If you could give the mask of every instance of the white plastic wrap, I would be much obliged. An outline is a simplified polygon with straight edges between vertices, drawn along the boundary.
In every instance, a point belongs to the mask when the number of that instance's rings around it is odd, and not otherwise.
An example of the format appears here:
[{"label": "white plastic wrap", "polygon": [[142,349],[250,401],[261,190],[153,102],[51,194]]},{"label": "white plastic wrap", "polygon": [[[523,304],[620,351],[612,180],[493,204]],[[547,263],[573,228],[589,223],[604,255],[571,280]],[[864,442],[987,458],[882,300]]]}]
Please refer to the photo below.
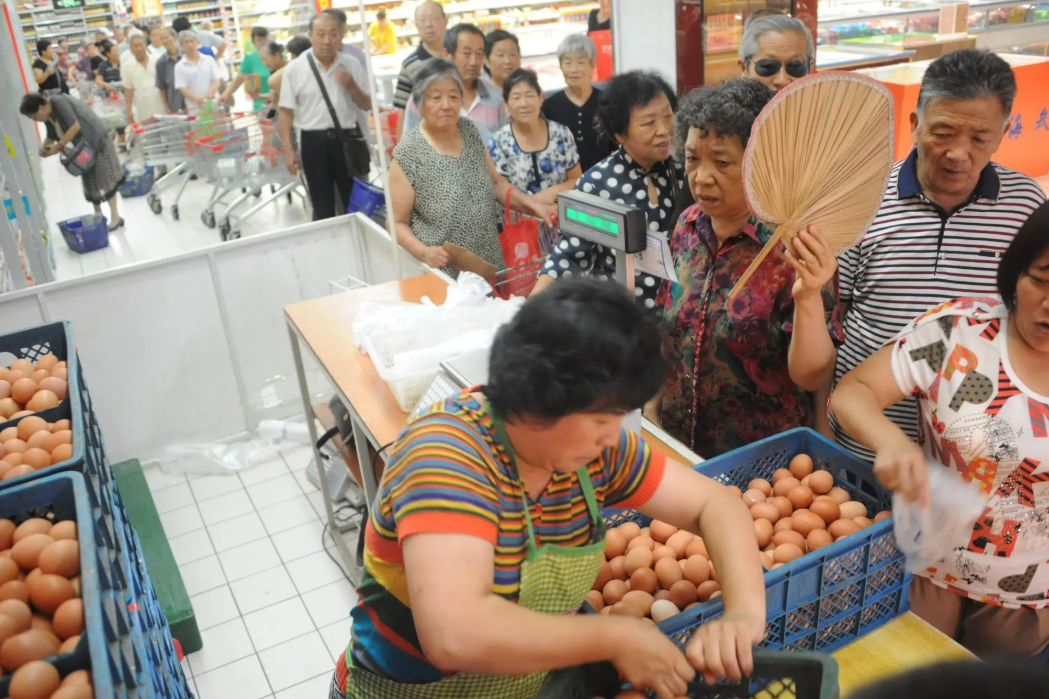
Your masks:
[{"label": "white plastic wrap", "polygon": [[975,521],[986,505],[986,500],[975,485],[966,483],[937,463],[928,463],[927,468],[931,502],[928,508],[922,508],[919,503],[912,502],[897,494],[893,497],[893,515],[895,534],[899,548],[906,556],[906,566],[911,572],[922,570],[940,561],[958,546],[969,540]]}]

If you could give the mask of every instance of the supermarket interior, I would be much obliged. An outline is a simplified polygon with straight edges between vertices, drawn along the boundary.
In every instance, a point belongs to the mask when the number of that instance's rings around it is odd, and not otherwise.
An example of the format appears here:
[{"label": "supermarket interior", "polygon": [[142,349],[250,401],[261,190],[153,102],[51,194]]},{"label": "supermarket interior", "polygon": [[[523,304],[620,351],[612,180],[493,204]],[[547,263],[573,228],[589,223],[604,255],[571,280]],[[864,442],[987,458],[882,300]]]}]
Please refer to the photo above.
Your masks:
[{"label": "supermarket interior", "polygon": [[910,0],[0,0],[0,557],[0,699],[730,699],[1004,699],[1043,696],[1049,683],[1049,75],[1049,1]]}]

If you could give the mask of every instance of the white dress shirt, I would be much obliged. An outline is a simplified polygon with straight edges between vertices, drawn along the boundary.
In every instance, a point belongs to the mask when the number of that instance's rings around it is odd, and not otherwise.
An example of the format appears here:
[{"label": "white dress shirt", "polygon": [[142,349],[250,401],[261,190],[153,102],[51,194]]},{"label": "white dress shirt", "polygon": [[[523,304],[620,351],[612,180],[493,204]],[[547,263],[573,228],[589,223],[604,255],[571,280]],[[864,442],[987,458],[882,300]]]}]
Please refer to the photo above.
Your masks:
[{"label": "white dress shirt", "polygon": [[[215,80],[220,80],[222,75],[214,59],[204,54],[198,53],[198,60],[195,64],[190,62],[184,55],[179,61],[175,68],[175,88],[180,89],[187,88],[198,97],[204,97]],[[197,113],[200,108],[197,104],[187,101],[187,110],[191,113]]]},{"label": "white dress shirt", "polygon": [[156,71],[157,57],[147,52],[147,62],[144,67],[133,55],[131,60],[122,62],[121,67],[121,81],[125,89],[133,89],[132,102],[135,121],[142,121],[156,114],[165,114],[165,109],[160,95],[160,91],[156,86]]},{"label": "white dress shirt", "polygon": [[[279,107],[295,110],[295,128],[305,131],[325,130],[335,127],[317,81],[307,59],[313,52],[311,48],[289,63],[284,70],[281,85]],[[362,123],[358,117],[358,110],[349,93],[336,81],[335,72],[340,65],[351,74],[359,89],[366,94],[372,94],[368,88],[366,71],[357,59],[338,52],[328,70],[314,59],[342,129],[350,129],[357,124],[364,133],[368,128],[367,120]]]}]

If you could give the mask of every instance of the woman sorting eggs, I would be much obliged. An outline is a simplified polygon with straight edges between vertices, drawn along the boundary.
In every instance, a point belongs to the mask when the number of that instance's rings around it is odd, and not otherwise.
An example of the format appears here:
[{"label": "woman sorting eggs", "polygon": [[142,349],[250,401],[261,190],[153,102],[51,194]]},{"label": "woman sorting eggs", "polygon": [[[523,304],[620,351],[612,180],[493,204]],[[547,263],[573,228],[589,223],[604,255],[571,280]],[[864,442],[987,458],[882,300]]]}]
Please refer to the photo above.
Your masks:
[{"label": "woman sorting eggs", "polygon": [[[580,665],[609,661],[626,681],[665,699],[681,696],[697,672],[710,682],[725,675],[737,679],[752,670],[751,646],[762,639],[765,620],[764,588],[751,516],[742,501],[724,487],[659,454],[621,425],[625,413],[638,409],[657,392],[663,380],[659,336],[647,315],[622,288],[595,280],[569,279],[528,300],[512,321],[500,329],[493,344],[487,384],[437,405],[408,424],[395,444],[365,532],[364,566],[349,646],[337,663],[330,699],[516,698],[564,696]],[[605,561],[606,533],[599,509],[605,506],[630,507],[705,539],[723,585],[725,616],[698,629],[685,654],[653,624],[633,614],[575,614],[591,590]]]}]

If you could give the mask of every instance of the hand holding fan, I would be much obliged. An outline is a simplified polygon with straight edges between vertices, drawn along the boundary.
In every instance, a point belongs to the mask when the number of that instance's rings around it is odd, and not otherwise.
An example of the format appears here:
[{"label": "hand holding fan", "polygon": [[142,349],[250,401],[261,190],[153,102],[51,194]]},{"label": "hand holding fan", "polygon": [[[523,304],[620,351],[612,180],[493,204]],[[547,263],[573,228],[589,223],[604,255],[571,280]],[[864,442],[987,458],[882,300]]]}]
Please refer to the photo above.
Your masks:
[{"label": "hand holding fan", "polygon": [[734,299],[775,245],[789,245],[801,230],[814,225],[824,234],[835,254],[860,240],[877,214],[894,161],[893,102],[890,91],[878,81],[855,73],[833,72],[814,75],[791,83],[772,99],[755,121],[745,155],[743,169],[746,197],[751,211],[759,220],[778,225],[774,234],[728,295]]}]

